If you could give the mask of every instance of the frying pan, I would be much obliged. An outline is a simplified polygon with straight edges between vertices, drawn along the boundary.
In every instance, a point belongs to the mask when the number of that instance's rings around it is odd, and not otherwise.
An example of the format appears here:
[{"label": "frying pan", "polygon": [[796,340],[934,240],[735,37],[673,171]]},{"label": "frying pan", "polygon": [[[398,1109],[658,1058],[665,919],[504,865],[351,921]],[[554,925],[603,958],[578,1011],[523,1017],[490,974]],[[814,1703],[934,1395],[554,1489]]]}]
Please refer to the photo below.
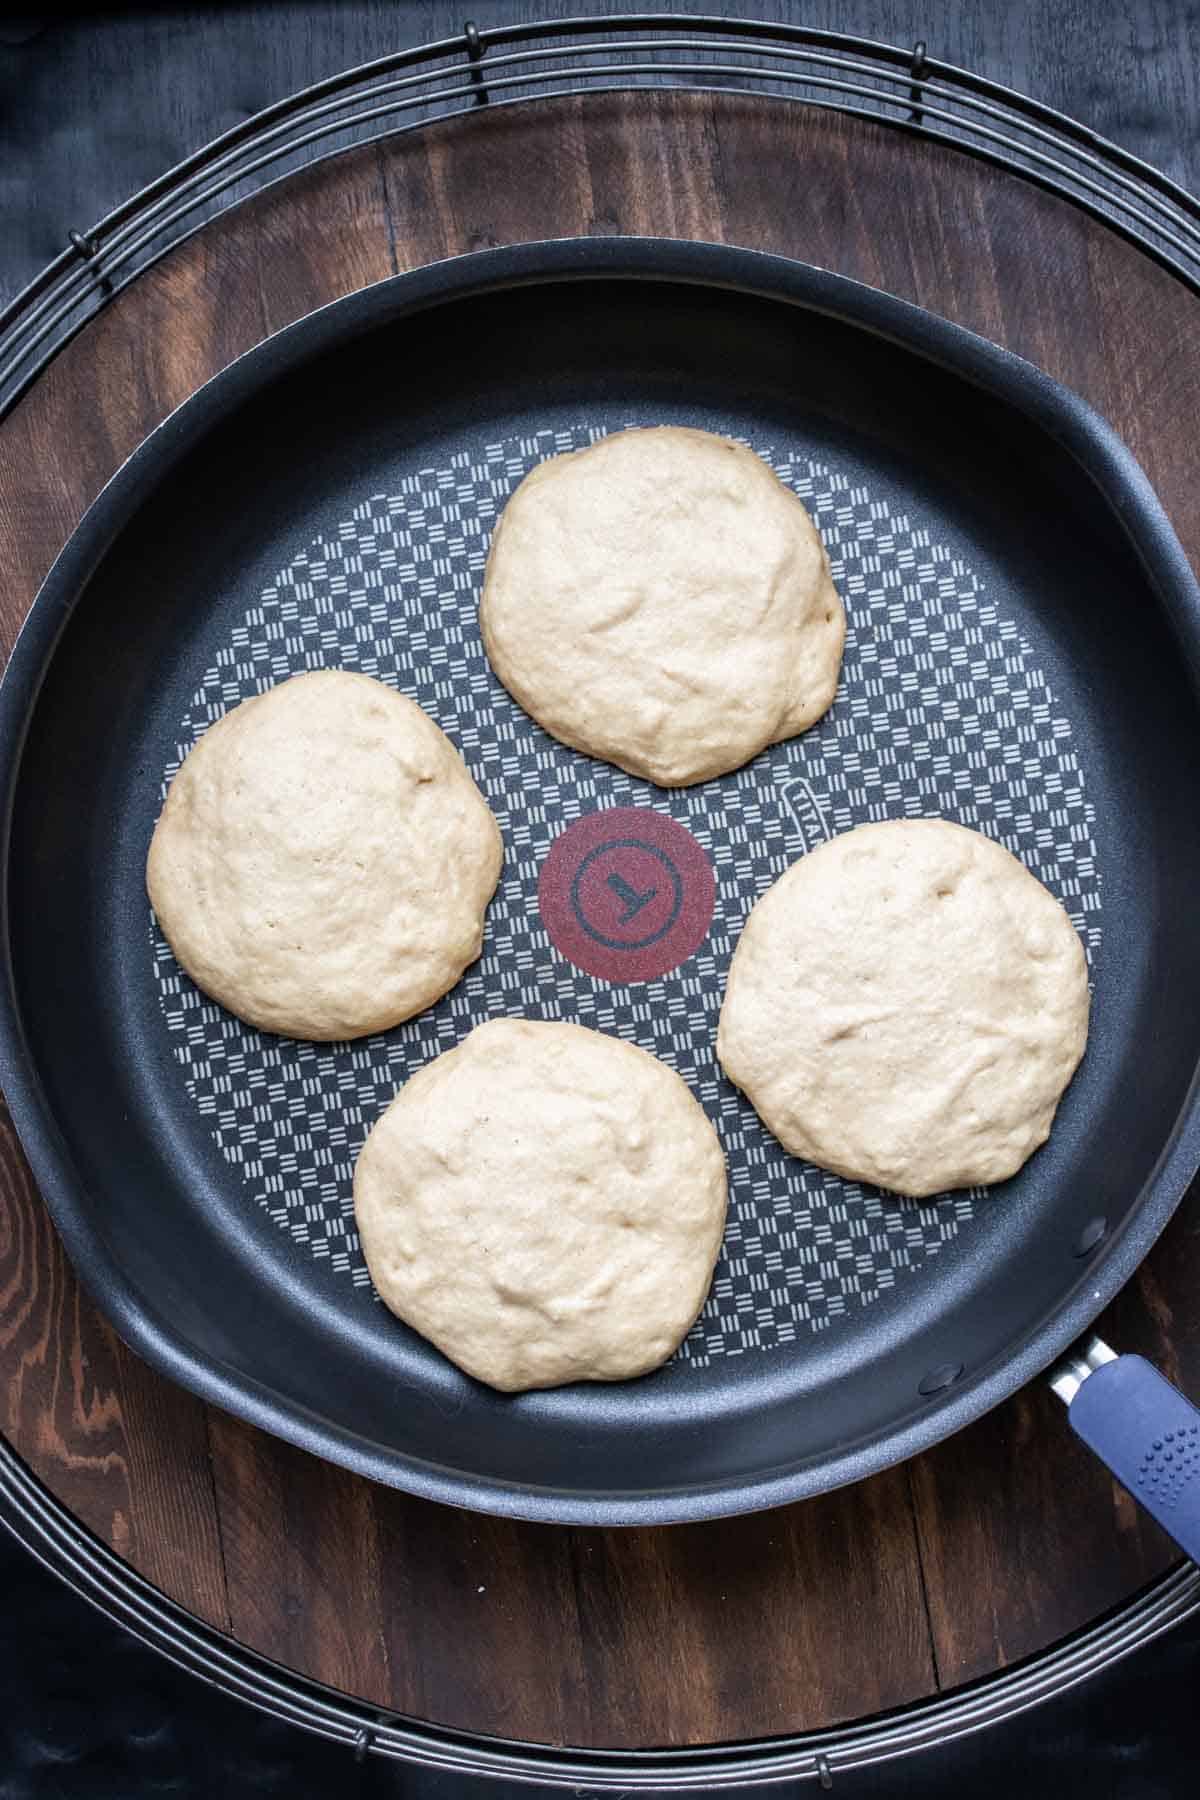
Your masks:
[{"label": "frying pan", "polygon": [[[699,244],[593,239],[468,255],[364,290],[284,330],[210,382],[146,441],[94,504],[43,585],[0,692],[5,867],[0,1072],[34,1172],[81,1275],[124,1338],[155,1366],[230,1411],[365,1474],[438,1499],[534,1519],[662,1523],[770,1506],[868,1475],[960,1428],[1064,1354],[1146,1254],[1200,1161],[1198,827],[1200,593],[1141,471],[1101,419],[1031,366],[911,306],[829,273],[755,253]],[[645,1380],[504,1397],[469,1381],[374,1298],[353,1228],[349,1181],[357,1147],[406,1074],[498,1013],[570,1018],[633,1039],[677,1067],[716,1123],[730,1161],[730,1223],[710,1302],[675,1360]],[[1087,949],[1094,992],[1091,1042],[1048,1143],[1010,1183],[918,1204],[825,1174],[785,1155],[715,1064],[715,1020],[732,945],[756,896],[814,842],[869,819],[937,814],[986,830],[1013,849],[1067,905]],[[807,502],[827,542],[851,621],[842,688],[821,724],[723,779],[667,793],[562,747],[536,728],[491,677],[476,629],[478,588],[492,524],[518,479],[542,457],[629,425],[668,422],[712,428],[753,444]],[[190,745],[225,709],[292,672],[325,664],[364,669],[417,698],[455,739],[502,823],[507,859],[480,962],[440,1004],[392,1032],[350,1045],[303,1045],[253,1032],[201,996],[173,962],[144,896],[144,856],[167,782]],[[1181,1537],[1186,1514],[1199,1536],[1196,1414],[1143,1363],[1092,1351],[1063,1376],[1082,1426]],[[580,882],[545,879],[547,858],[583,820],[589,855],[682,833],[676,876],[692,911],[670,968],[621,962],[631,933],[579,910]],[[1141,1411],[1112,1423],[1112,1379]]]}]

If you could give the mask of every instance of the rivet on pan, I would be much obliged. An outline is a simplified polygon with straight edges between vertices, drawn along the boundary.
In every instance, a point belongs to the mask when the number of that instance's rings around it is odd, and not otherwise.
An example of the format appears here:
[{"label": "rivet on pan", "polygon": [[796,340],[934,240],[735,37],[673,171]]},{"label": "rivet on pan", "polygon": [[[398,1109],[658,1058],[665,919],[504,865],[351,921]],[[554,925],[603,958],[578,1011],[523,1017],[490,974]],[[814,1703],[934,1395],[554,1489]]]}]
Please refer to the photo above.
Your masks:
[{"label": "rivet on pan", "polygon": [[823,1753],[816,1756],[816,1767],[821,1788],[827,1790],[833,1787],[833,1777],[827,1757]]},{"label": "rivet on pan", "polygon": [[1097,1216],[1090,1220],[1084,1227],[1079,1237],[1074,1253],[1078,1258],[1087,1255],[1101,1243],[1108,1233],[1108,1220],[1103,1216]]},{"label": "rivet on pan", "polygon": [[920,1395],[928,1397],[937,1393],[952,1385],[963,1373],[963,1364],[945,1364],[936,1367],[928,1372],[918,1384],[918,1391]]},{"label": "rivet on pan", "polygon": [[368,1728],[364,1727],[357,1732],[354,1741],[354,1760],[356,1764],[365,1764],[373,1739],[373,1734]]}]

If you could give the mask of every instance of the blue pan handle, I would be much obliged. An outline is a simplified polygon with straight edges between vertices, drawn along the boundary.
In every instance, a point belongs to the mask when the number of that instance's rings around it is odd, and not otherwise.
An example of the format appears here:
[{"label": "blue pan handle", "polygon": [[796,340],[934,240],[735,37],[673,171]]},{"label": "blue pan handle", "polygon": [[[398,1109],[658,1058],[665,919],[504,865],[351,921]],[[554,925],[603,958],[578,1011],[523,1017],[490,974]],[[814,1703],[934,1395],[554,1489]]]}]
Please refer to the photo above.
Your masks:
[{"label": "blue pan handle", "polygon": [[1139,1501],[1190,1557],[1200,1563],[1200,1411],[1139,1355],[1118,1355],[1094,1336],[1054,1371],[1050,1382],[1068,1406],[1069,1422],[1079,1437],[1100,1457],[1131,1495]]}]

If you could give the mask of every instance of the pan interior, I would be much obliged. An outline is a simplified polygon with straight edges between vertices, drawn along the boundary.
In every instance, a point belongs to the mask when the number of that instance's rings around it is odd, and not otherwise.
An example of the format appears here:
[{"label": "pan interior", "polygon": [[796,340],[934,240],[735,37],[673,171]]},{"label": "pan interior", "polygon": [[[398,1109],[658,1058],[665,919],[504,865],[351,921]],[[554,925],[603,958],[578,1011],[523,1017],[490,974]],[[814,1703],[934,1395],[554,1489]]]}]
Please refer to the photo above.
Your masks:
[{"label": "pan interior", "polygon": [[[918,1390],[932,1369],[961,1365],[969,1382],[1037,1327],[1087,1273],[1074,1252],[1084,1224],[1101,1214],[1119,1231],[1172,1131],[1196,1057],[1194,932],[1184,926],[1198,862],[1187,777],[1197,738],[1194,703],[1155,597],[1102,498],[1065,452],[1014,408],[847,322],[769,299],[667,282],[572,281],[499,291],[394,320],[265,375],[258,395],[212,423],[178,468],[153,480],[90,580],[50,666],[21,766],[10,878],[14,956],[29,1043],[98,1229],[128,1274],[139,1305],[228,1381],[386,1466],[411,1458],[481,1482],[574,1492],[652,1493],[749,1482],[877,1439],[930,1403]],[[349,1176],[360,1141],[407,1073],[497,1013],[569,1018],[630,1037],[675,1065],[716,1121],[731,1163],[731,1222],[711,1301],[674,1363],[641,1382],[503,1399],[469,1382],[387,1314],[372,1295],[353,1230]],[[869,819],[932,814],[979,827],[1009,845],[1066,903],[1087,946],[1094,990],[1092,1043],[1048,1144],[1010,1184],[919,1206],[818,1172],[785,1156],[714,1063],[715,1015],[737,929],[763,888],[821,837]],[[521,475],[544,456],[631,424],[692,423],[745,439],[808,503],[829,546],[851,623],[843,684],[822,724],[720,781],[668,794],[557,745],[528,720],[489,674],[474,616],[491,523]],[[439,1006],[395,1031],[351,1046],[303,1046],[250,1031],[196,992],[156,931],[143,890],[144,854],[167,780],[204,727],[239,700],[298,670],[332,664],[376,674],[419,700],[455,739],[501,820],[507,858],[481,961]],[[550,845],[575,818],[616,806],[669,813],[703,846],[715,873],[715,917],[698,951],[651,982],[615,984],[578,968],[553,948],[538,910],[538,878]]]}]

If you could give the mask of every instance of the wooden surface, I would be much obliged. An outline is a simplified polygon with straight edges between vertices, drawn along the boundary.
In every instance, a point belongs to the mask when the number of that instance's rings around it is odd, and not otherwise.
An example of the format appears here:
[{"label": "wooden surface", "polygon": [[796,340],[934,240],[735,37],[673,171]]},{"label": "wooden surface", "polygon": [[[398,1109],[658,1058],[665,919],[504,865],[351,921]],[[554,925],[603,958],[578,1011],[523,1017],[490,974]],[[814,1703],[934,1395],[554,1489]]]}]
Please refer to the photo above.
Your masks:
[{"label": "wooden surface", "polygon": [[[417,1502],[340,1472],[205,1407],[152,1374],[118,1343],[75,1284],[8,1128],[0,1143],[0,1427],[41,1478],[103,1539],[182,1604],[281,1662],[382,1705],[483,1732],[592,1745],[690,1744],[802,1730],[900,1705],[1026,1656],[1113,1606],[1169,1565],[1175,1553],[1071,1437],[1058,1404],[1039,1384],[933,1453],[853,1489],[746,1521],[609,1533],[508,1524]],[[1194,561],[1200,561],[1200,505],[1191,469],[1200,387],[1196,300],[1098,225],[1012,179],[888,131],[765,102],[644,94],[464,120],[297,176],[204,231],[124,294],[66,349],[0,431],[0,625],[7,648],[53,556],[107,476],[162,416],[235,355],[325,300],[434,257],[518,239],[611,231],[724,239],[805,257],[914,299],[1031,357],[1083,393],[1118,426],[1148,469]],[[1191,1388],[1200,1390],[1200,1206],[1192,1197],[1101,1328],[1121,1348],[1139,1348]]]}]

